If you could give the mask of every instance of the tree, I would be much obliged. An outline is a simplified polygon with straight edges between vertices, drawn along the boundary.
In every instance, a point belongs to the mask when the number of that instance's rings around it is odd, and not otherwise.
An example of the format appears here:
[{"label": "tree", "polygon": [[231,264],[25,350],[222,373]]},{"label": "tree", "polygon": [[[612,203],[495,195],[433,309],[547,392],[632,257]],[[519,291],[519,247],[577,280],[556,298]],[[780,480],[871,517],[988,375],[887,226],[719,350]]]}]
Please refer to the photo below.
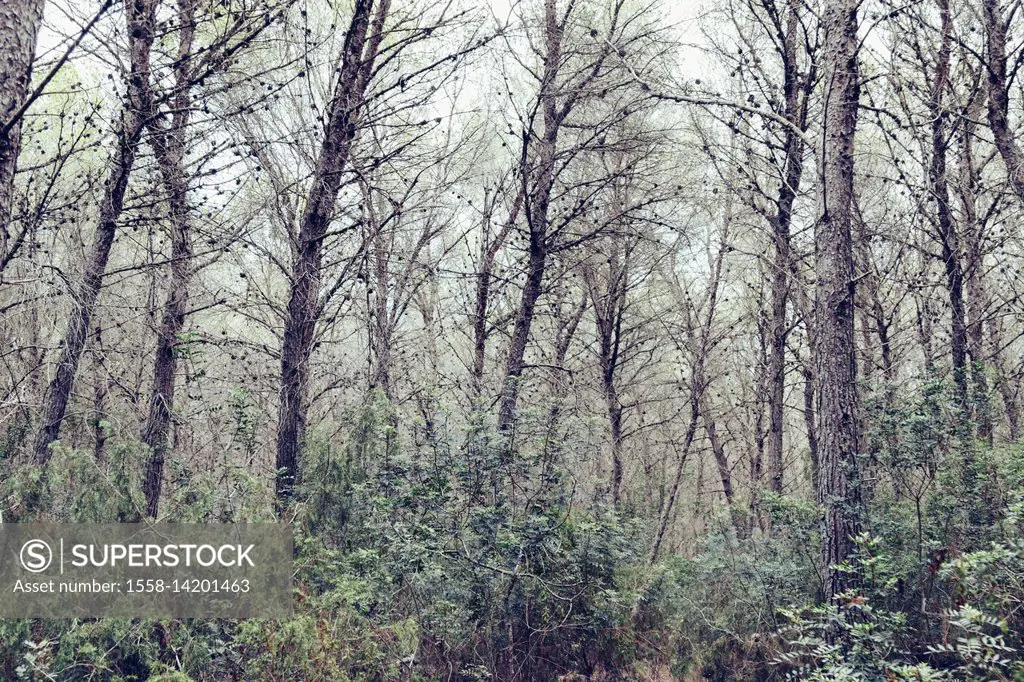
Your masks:
[{"label": "tree", "polygon": [[145,122],[152,113],[153,98],[150,86],[150,54],[154,39],[157,0],[140,0],[127,4],[125,9],[128,38],[129,67],[127,93],[115,137],[115,149],[109,163],[97,228],[75,296],[75,308],[68,323],[56,372],[48,388],[40,426],[34,448],[34,456],[37,463],[45,465],[50,455],[50,445],[58,439],[95,308],[116,234],[130,175],[137,155]]},{"label": "tree", "polygon": [[[58,439],[75,382],[78,365],[83,353],[121,223],[130,180],[147,128],[168,193],[173,230],[172,262],[177,269],[175,298],[163,319],[163,344],[158,350],[159,360],[154,368],[156,401],[154,417],[144,430],[154,445],[166,438],[173,378],[173,341],[168,334],[177,334],[174,328],[180,329],[187,305],[187,281],[189,274],[189,241],[187,179],[182,161],[191,106],[188,91],[226,67],[269,26],[281,10],[270,8],[235,13],[204,47],[202,59],[190,60],[195,27],[194,8],[188,4],[179,4],[179,53],[172,66],[174,86],[169,94],[155,89],[154,66],[151,61],[159,0],[147,0],[126,6],[129,66],[126,95],[114,133],[116,143],[113,155],[108,161],[97,225],[82,274],[73,297],[75,302],[67,327],[56,372],[47,389],[43,419],[34,446],[35,461],[45,463],[49,457],[49,444]],[[161,107],[166,104],[171,110],[171,128],[163,129]],[[81,34],[87,32],[102,14],[102,10]]]},{"label": "tree", "polygon": [[44,0],[21,0],[17,2],[6,3],[0,11],[0,259],[5,261],[10,245],[10,225],[13,210],[14,180],[18,156],[21,146],[21,127],[22,109],[29,95],[37,35],[43,14]]},{"label": "tree", "polygon": [[[715,14],[723,19],[709,26],[708,35],[714,58],[731,70],[728,83],[736,102],[747,101],[774,114],[770,119],[721,101],[711,110],[738,138],[730,152],[709,142],[705,145],[722,177],[734,177],[729,190],[759,215],[769,228],[771,256],[763,258],[769,290],[761,333],[766,346],[762,382],[768,415],[767,426],[754,426],[763,435],[763,451],[767,460],[769,489],[781,495],[785,486],[784,444],[787,365],[787,344],[796,319],[806,318],[800,263],[802,255],[793,242],[793,232],[800,218],[798,201],[805,188],[804,172],[811,101],[818,84],[819,28],[813,14],[802,0],[746,0],[726,5]],[[712,37],[719,24],[729,22],[735,32],[727,49]],[[763,465],[758,454],[753,463],[754,485],[760,485]],[[795,308],[802,314],[793,316],[790,308]]]},{"label": "tree", "polygon": [[[344,277],[322,291],[326,245],[335,213],[339,192],[348,176],[362,176],[410,147],[408,139],[379,157],[372,154],[369,168],[355,165],[352,151],[362,133],[389,116],[397,117],[387,124],[403,131],[416,130],[428,121],[406,119],[410,111],[422,111],[431,97],[452,74],[466,55],[486,44],[488,39],[471,36],[448,53],[433,54],[419,62],[401,58],[411,49],[465,23],[471,12],[446,5],[420,15],[404,12],[392,13],[390,0],[358,0],[349,21],[327,109],[323,138],[315,158],[315,165],[296,230],[289,234],[292,258],[288,270],[288,296],[282,337],[275,467],[277,472],[276,495],[280,505],[289,502],[299,471],[299,462],[307,432],[309,365],[315,342],[318,322]],[[360,212],[372,211],[372,207],[364,203]],[[422,133],[409,134],[415,141]],[[378,236],[371,233],[367,245]],[[378,350],[388,351],[378,344]]]},{"label": "tree", "polygon": [[328,114],[328,120],[310,189],[299,225],[281,354],[281,381],[276,463],[278,474],[276,488],[278,499],[283,503],[289,500],[296,476],[300,449],[305,434],[307,413],[305,404],[308,379],[308,364],[313,345],[315,325],[319,316],[319,294],[323,256],[322,248],[350,152],[382,39],[390,5],[389,1],[357,0],[345,37],[340,65]]},{"label": "tree", "polygon": [[[643,54],[650,49],[653,33],[645,23],[649,8],[631,9],[623,0],[616,0],[605,17],[606,25],[592,27],[573,2],[560,11],[557,0],[544,0],[539,26],[526,29],[539,48],[540,70],[529,73],[538,83],[537,97],[523,114],[518,178],[522,184],[526,245],[525,277],[511,331],[499,404],[498,424],[501,431],[509,434],[514,424],[527,347],[550,256],[569,250],[600,233],[599,229],[582,230],[579,219],[592,209],[596,198],[612,179],[606,176],[590,177],[580,173],[580,167],[623,132],[620,126],[650,105],[651,97],[639,88],[634,78],[612,55]],[[618,145],[632,146],[629,140],[620,139]],[[644,202],[636,202],[632,210],[643,208]]]},{"label": "tree", "polygon": [[1009,184],[1020,200],[1024,203],[1024,155],[1016,141],[1009,119],[1009,95],[1007,37],[1009,19],[1004,17],[999,0],[983,0],[982,5],[984,22],[988,41],[987,77],[988,87],[988,102],[987,113],[989,124],[999,153],[1005,163]]},{"label": "tree", "polygon": [[824,596],[828,601],[844,591],[849,581],[839,565],[849,557],[861,525],[861,506],[858,455],[858,429],[854,327],[855,285],[852,237],[854,182],[854,145],[860,93],[858,57],[857,10],[859,3],[851,0],[827,4],[822,19],[825,34],[823,70],[826,97],[820,175],[820,216],[815,228],[815,342],[813,350],[816,380],[819,460],[815,495],[824,512],[821,542],[821,559],[825,571]]},{"label": "tree", "polygon": [[188,303],[189,282],[192,266],[192,229],[188,196],[188,177],[185,166],[185,156],[192,103],[190,94],[193,45],[196,27],[196,0],[178,0],[178,15],[179,47],[174,72],[174,93],[168,100],[172,110],[169,128],[164,128],[154,115],[146,119],[150,142],[154,150],[161,177],[167,190],[171,229],[171,277],[158,331],[148,414],[141,432],[142,440],[151,450],[143,484],[147,515],[157,517],[175,391],[178,337],[184,326]]}]

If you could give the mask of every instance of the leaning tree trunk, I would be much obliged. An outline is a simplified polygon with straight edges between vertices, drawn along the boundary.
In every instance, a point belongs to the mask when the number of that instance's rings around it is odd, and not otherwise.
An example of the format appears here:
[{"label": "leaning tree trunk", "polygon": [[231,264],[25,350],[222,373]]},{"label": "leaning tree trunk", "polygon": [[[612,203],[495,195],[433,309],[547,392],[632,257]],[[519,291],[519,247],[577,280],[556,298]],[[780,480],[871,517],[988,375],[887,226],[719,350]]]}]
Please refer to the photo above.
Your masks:
[{"label": "leaning tree trunk", "polygon": [[541,294],[548,254],[548,215],[555,174],[556,153],[559,130],[568,110],[558,106],[556,81],[561,60],[562,36],[554,0],[546,0],[544,20],[545,54],[540,97],[540,105],[543,121],[543,132],[538,143],[538,156],[532,178],[523,167],[523,183],[533,183],[526,204],[526,215],[529,231],[529,247],[526,278],[513,326],[500,402],[498,424],[501,432],[508,432],[514,423],[520,383],[525,365],[525,353],[536,306]]},{"label": "leaning tree trunk", "polygon": [[[280,395],[276,458],[277,477],[275,487],[278,504],[284,504],[291,499],[298,472],[299,455],[306,434],[308,366],[313,347],[315,327],[321,312],[319,292],[322,275],[323,245],[357,128],[367,88],[374,70],[375,58],[383,36],[383,25],[388,13],[389,0],[381,0],[374,13],[373,0],[357,0],[344,43],[343,55],[331,103],[329,121],[300,224],[293,256],[289,301],[287,307],[281,355]],[[370,31],[371,13],[374,25]]]},{"label": "leaning tree trunk", "polygon": [[21,118],[19,114],[28,97],[38,30],[42,17],[44,0],[5,0],[0,10],[0,261],[4,260],[10,246],[10,236],[9,227],[13,211],[14,179],[21,138]]},{"label": "leaning tree trunk", "polygon": [[522,292],[520,304],[517,310],[506,366],[505,375],[499,410],[499,429],[503,432],[509,431],[514,423],[520,384],[525,366],[525,354],[536,306],[541,294],[547,259],[546,235],[543,227],[535,227],[531,225],[529,253],[526,282]]},{"label": "leaning tree trunk", "polygon": [[700,403],[700,411],[717,469],[722,486],[722,491],[737,536],[742,538],[746,533],[746,525],[743,515],[737,505],[732,479],[731,470],[724,444],[718,434],[716,420],[711,415],[710,407],[706,400],[706,396],[702,396]]},{"label": "leaning tree trunk", "polygon": [[820,555],[825,572],[824,597],[830,600],[851,585],[849,576],[835,567],[849,557],[853,549],[853,538],[860,531],[860,485],[857,459],[858,435],[854,326],[855,288],[852,246],[852,229],[854,146],[859,93],[857,18],[858,0],[838,0],[825,6],[823,21],[825,33],[825,81],[824,136],[821,169],[821,215],[816,226],[815,364],[819,461],[816,490],[817,501],[824,509]]},{"label": "leaning tree trunk", "polygon": [[100,206],[99,222],[81,281],[74,295],[74,305],[56,372],[47,390],[41,426],[33,453],[38,464],[45,465],[49,458],[51,444],[58,439],[92,318],[97,302],[121,212],[129,178],[139,146],[142,129],[152,110],[152,98],[150,90],[150,53],[154,37],[156,7],[158,0],[140,0],[126,3],[130,58],[130,74],[127,97],[117,137],[117,142],[105,184],[105,193]]},{"label": "leaning tree trunk", "polygon": [[184,159],[191,106],[189,89],[190,59],[195,28],[195,0],[178,0],[178,12],[180,31],[178,59],[175,70],[175,95],[173,99],[173,114],[170,130],[163,130],[153,116],[148,121],[149,136],[168,196],[172,234],[171,277],[158,331],[148,415],[141,432],[142,441],[151,449],[143,483],[147,515],[157,517],[174,400],[177,359],[175,349],[179,335],[183,329],[187,310],[189,281],[192,271],[191,223],[189,217],[188,180],[184,166]]}]

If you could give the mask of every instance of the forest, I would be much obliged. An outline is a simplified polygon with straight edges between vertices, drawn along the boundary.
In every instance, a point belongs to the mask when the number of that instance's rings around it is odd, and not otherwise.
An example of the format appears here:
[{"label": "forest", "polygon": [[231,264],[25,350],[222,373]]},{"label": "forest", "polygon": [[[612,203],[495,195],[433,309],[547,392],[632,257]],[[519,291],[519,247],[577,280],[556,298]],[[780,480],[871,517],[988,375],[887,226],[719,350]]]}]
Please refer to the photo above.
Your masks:
[{"label": "forest", "polygon": [[1024,42],[1024,2],[1011,0],[0,0],[0,523],[288,523],[294,535],[294,616],[280,619],[0,619],[0,680],[599,682],[826,680],[1024,680]]}]

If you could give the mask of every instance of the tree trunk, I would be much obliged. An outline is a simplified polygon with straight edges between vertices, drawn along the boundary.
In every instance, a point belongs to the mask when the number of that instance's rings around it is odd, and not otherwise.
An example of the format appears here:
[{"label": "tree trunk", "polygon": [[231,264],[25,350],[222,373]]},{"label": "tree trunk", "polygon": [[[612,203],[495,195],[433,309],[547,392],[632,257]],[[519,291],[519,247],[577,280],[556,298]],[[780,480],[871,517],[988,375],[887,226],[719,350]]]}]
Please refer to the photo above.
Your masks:
[{"label": "tree trunk", "polygon": [[526,215],[529,231],[529,249],[525,284],[515,318],[506,366],[499,411],[498,425],[501,432],[509,432],[514,422],[527,345],[537,302],[541,294],[548,253],[548,212],[554,180],[556,150],[560,125],[567,111],[559,109],[557,101],[557,79],[561,56],[562,31],[559,25],[555,0],[545,0],[544,29],[545,44],[544,67],[540,95],[540,105],[543,121],[543,132],[538,143],[538,156],[534,171],[528,175],[524,170],[523,182],[531,185],[526,203]]},{"label": "tree trunk", "polygon": [[983,0],[983,11],[988,43],[988,120],[993,133],[995,144],[1006,166],[1010,185],[1020,200],[1024,203],[1024,154],[1017,143],[1009,121],[1009,100],[1006,46],[1007,23],[1004,19],[999,0]]},{"label": "tree trunk", "polygon": [[558,324],[556,332],[554,353],[552,359],[554,377],[551,383],[551,405],[548,412],[547,425],[547,432],[543,449],[542,472],[548,475],[558,460],[562,446],[557,437],[557,432],[564,404],[570,388],[569,371],[566,367],[566,358],[580,321],[587,308],[588,298],[585,292],[578,303],[566,319],[561,316],[561,306],[559,307]]},{"label": "tree trunk", "polygon": [[142,441],[150,448],[150,455],[143,481],[147,516],[157,517],[174,402],[177,361],[175,350],[179,335],[183,329],[187,310],[192,263],[191,225],[189,216],[188,183],[184,162],[191,103],[189,91],[190,59],[195,28],[195,0],[178,0],[178,14],[180,35],[178,57],[175,70],[176,91],[173,101],[173,114],[170,130],[163,130],[154,116],[149,118],[147,126],[161,176],[168,194],[169,214],[172,233],[171,277],[158,331],[153,370],[153,378],[147,418],[141,430]]},{"label": "tree trunk", "polygon": [[[803,174],[804,156],[803,142],[793,127],[787,127],[783,144],[784,172],[776,203],[777,211],[772,222],[775,253],[771,284],[771,337],[768,361],[768,385],[769,427],[766,441],[768,462],[771,473],[771,491],[782,493],[784,486],[783,436],[784,430],[785,368],[785,350],[789,329],[786,312],[789,295],[789,275],[791,267],[791,230],[794,204]],[[806,129],[808,100],[815,81],[813,74],[806,74],[801,83],[797,49],[800,27],[797,2],[789,2],[783,48],[785,119],[801,131]]]},{"label": "tree trunk", "polygon": [[519,390],[525,363],[525,353],[537,302],[541,293],[547,258],[546,236],[542,227],[535,228],[531,226],[529,253],[527,268],[527,277],[516,316],[506,365],[505,376],[499,411],[499,429],[503,432],[509,431],[514,423]]},{"label": "tree trunk", "polygon": [[476,275],[474,310],[472,319],[473,327],[474,351],[471,373],[472,380],[471,393],[475,411],[480,409],[479,403],[484,391],[484,379],[487,343],[490,335],[488,320],[492,281],[496,257],[517,219],[523,203],[523,192],[521,187],[517,192],[507,218],[499,232],[492,236],[490,232],[490,220],[501,188],[500,183],[494,196],[488,200],[485,195],[484,215],[482,222],[482,235],[480,261]]},{"label": "tree trunk", "polygon": [[850,577],[834,567],[847,559],[853,548],[852,538],[860,532],[860,485],[857,459],[858,433],[854,328],[855,286],[852,247],[853,155],[859,95],[857,15],[857,0],[838,0],[825,6],[823,21],[825,36],[825,101],[821,180],[821,215],[816,227],[815,365],[819,451],[816,496],[824,511],[820,555],[825,572],[824,597],[830,600],[850,586]]},{"label": "tree trunk", "polygon": [[624,287],[616,286],[613,290],[608,292],[609,298],[620,299],[615,301],[606,301],[605,305],[609,308],[611,315],[597,316],[599,331],[599,345],[601,357],[603,391],[605,396],[611,439],[612,461],[611,488],[613,504],[617,509],[621,500],[621,489],[623,474],[622,451],[622,419],[623,409],[616,385],[616,372],[619,362],[619,354],[621,323],[621,297],[625,292]]},{"label": "tree trunk", "polygon": [[962,144],[961,149],[959,195],[963,211],[965,232],[964,249],[964,275],[967,298],[967,352],[971,363],[972,407],[979,437],[991,442],[993,435],[992,412],[989,401],[989,386],[986,374],[987,357],[984,349],[985,319],[988,300],[984,282],[984,226],[979,217],[976,203],[979,181],[974,152],[975,121],[979,120],[983,101],[977,96],[971,103],[962,123]]},{"label": "tree trunk", "polygon": [[710,414],[706,401],[702,399],[700,409],[702,418],[711,447],[716,466],[722,486],[722,490],[734,528],[738,536],[743,537],[746,531],[744,520],[736,504],[735,495],[732,480],[731,471],[724,445],[718,435],[716,421]]},{"label": "tree trunk", "polygon": [[74,310],[70,319],[56,373],[47,390],[41,426],[34,448],[34,455],[38,464],[45,465],[50,455],[50,446],[59,436],[92,317],[94,313],[122,208],[125,194],[145,121],[152,111],[152,98],[149,87],[150,75],[150,52],[154,37],[156,0],[141,0],[126,4],[131,68],[127,97],[117,138],[117,143],[105,185],[105,192],[100,206],[99,223],[87,260],[82,280],[74,296]]},{"label": "tree trunk", "polygon": [[963,292],[963,274],[961,266],[958,234],[952,218],[948,185],[946,156],[948,145],[947,121],[948,113],[943,104],[943,98],[948,85],[952,31],[948,0],[938,0],[941,22],[941,41],[931,88],[929,107],[931,122],[931,161],[929,170],[933,196],[936,202],[936,223],[946,275],[946,280],[951,312],[951,349],[954,383],[958,402],[961,409],[967,409],[967,380],[966,371],[967,341]]},{"label": "tree trunk", "polygon": [[1004,346],[1000,325],[996,324],[989,324],[990,331],[991,359],[997,375],[995,387],[1002,399],[1008,427],[1007,442],[1012,443],[1017,443],[1021,436],[1018,398],[1020,389],[1018,382],[1011,383],[1002,355],[1002,350]]},{"label": "tree trunk", "polygon": [[0,127],[0,214],[0,262],[4,261],[10,247],[10,226],[13,210],[14,180],[20,146],[21,130],[21,117],[17,115],[28,97],[38,30],[43,14],[44,0],[11,0],[5,1],[0,11]]},{"label": "tree trunk", "polygon": [[804,367],[803,373],[804,385],[804,420],[807,437],[811,470],[811,480],[816,484],[819,466],[819,450],[817,434],[817,422],[815,406],[816,402],[816,396],[814,375],[812,367],[808,365]]},{"label": "tree trunk", "polygon": [[96,461],[102,464],[106,459],[106,431],[103,425],[107,418],[106,400],[108,391],[108,380],[104,363],[102,343],[102,327],[97,325],[94,330],[93,366],[94,374],[93,417],[92,421],[94,438],[93,450]]},{"label": "tree trunk", "polygon": [[357,128],[361,109],[374,67],[374,63],[383,33],[383,25],[388,13],[389,0],[381,0],[373,16],[373,28],[370,32],[370,19],[374,0],[357,0],[352,18],[345,37],[342,60],[331,102],[329,121],[300,224],[294,251],[290,287],[282,345],[276,456],[277,477],[274,489],[279,505],[285,505],[291,498],[297,478],[300,452],[304,444],[308,412],[306,402],[309,362],[313,347],[315,328],[321,312],[319,293],[322,274],[323,245]]},{"label": "tree trunk", "polygon": [[704,389],[693,384],[691,388],[689,420],[685,432],[681,449],[676,449],[677,460],[675,472],[665,502],[660,511],[658,525],[649,556],[649,561],[652,565],[657,559],[669,525],[682,481],[689,452],[698,427],[700,393]]},{"label": "tree trunk", "polygon": [[[373,199],[372,193],[367,187],[364,192],[364,200],[368,206],[367,211],[372,232],[368,262],[367,280],[373,277],[372,294],[368,286],[367,297],[367,309],[370,317],[368,326],[370,355],[369,387],[371,391],[380,390],[389,402],[394,399],[392,386],[393,344],[396,321],[392,317],[389,298],[389,271],[391,255],[395,243],[384,232],[377,209],[372,203]],[[394,292],[394,296],[399,296],[401,292]]]}]

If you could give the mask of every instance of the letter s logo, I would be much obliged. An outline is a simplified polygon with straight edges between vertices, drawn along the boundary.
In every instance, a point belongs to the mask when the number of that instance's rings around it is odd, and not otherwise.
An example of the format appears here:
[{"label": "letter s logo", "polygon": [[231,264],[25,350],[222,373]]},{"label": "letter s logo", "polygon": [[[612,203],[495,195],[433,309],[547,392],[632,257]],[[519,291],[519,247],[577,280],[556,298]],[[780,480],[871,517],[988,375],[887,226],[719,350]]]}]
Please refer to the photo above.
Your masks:
[{"label": "letter s logo", "polygon": [[47,569],[52,561],[52,551],[49,545],[42,540],[34,539],[26,542],[22,547],[20,553],[20,559],[22,564],[25,569],[33,573],[39,573]]}]

